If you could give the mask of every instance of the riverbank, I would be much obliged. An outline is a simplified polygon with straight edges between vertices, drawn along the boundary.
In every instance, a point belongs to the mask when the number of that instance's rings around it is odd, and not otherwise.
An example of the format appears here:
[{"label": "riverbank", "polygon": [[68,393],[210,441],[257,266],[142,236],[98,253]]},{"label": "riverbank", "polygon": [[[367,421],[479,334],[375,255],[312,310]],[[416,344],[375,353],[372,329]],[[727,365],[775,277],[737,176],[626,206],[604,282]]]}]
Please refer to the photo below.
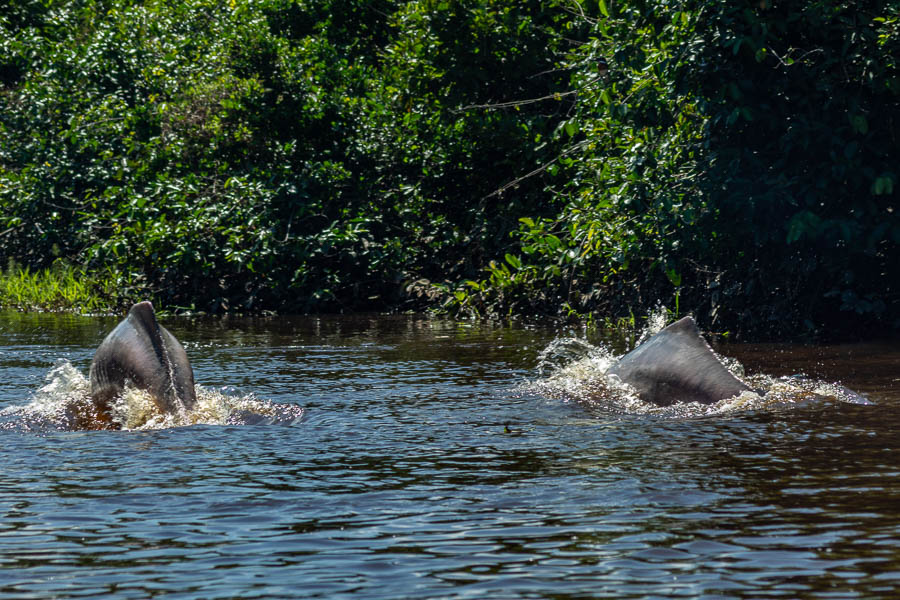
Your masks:
[{"label": "riverbank", "polygon": [[[221,304],[184,306],[168,303],[163,299],[173,294],[155,292],[136,277],[129,279],[113,272],[97,273],[57,260],[51,268],[34,270],[11,263],[5,270],[0,270],[0,311],[13,311],[23,313],[69,313],[77,315],[122,315],[134,302],[150,299],[159,314],[250,316],[254,315],[296,317],[299,313],[259,307],[255,310],[231,310]],[[703,313],[682,302],[678,295],[666,305],[658,301],[652,310],[645,311],[633,310],[623,315],[600,311],[580,313],[565,306],[555,312],[528,311],[520,309],[503,314],[480,310],[484,307],[470,304],[470,296],[454,296],[447,287],[417,282],[409,288],[416,298],[393,306],[379,305],[368,310],[350,311],[343,314],[381,314],[416,313],[441,318],[447,317],[473,322],[517,323],[539,326],[571,327],[584,332],[617,332],[626,346],[633,345],[638,335],[653,321],[671,322],[687,314],[696,315]],[[866,341],[889,338],[894,334],[888,330],[873,334],[860,331],[812,329],[804,335],[757,336],[724,327],[706,327],[705,334],[719,341],[774,341],[782,343],[814,340],[818,342]],[[415,292],[423,289],[431,290],[431,295]]]}]

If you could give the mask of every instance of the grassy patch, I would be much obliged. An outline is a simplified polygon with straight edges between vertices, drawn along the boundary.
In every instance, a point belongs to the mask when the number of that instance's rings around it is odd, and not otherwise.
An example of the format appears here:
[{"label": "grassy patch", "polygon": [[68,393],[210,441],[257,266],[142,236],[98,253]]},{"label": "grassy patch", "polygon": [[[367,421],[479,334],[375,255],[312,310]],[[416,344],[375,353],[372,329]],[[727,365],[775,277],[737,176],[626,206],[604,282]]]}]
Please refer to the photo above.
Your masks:
[{"label": "grassy patch", "polygon": [[111,312],[124,300],[121,294],[117,276],[111,272],[105,276],[87,272],[81,267],[72,265],[58,260],[52,267],[34,271],[11,262],[5,270],[0,270],[0,309],[80,312],[84,313]]}]

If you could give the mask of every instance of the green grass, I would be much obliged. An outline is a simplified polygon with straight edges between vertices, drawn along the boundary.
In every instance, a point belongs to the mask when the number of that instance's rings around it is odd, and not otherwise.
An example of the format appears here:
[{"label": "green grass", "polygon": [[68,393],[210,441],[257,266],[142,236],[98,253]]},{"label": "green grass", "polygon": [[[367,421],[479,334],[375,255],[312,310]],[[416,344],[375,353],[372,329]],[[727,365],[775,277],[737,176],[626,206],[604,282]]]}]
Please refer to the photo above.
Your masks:
[{"label": "green grass", "polygon": [[0,309],[8,309],[28,311],[60,311],[87,313],[112,312],[123,300],[116,274],[110,272],[103,276],[87,272],[81,267],[58,261],[52,267],[34,271],[11,262],[5,270],[0,269]]}]

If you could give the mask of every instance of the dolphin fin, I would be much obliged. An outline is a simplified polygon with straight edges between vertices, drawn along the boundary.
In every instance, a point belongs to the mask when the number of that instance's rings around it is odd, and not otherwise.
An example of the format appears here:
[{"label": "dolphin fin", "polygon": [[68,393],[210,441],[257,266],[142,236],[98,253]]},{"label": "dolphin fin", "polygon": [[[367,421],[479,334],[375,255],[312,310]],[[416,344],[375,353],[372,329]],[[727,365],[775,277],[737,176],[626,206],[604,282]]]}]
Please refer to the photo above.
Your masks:
[{"label": "dolphin fin", "polygon": [[733,374],[721,363],[699,331],[693,318],[688,316],[676,321],[624,356],[607,371],[607,375],[615,375],[635,389],[642,400],[661,406],[665,406],[679,402],[697,402],[709,404],[738,395],[751,389]]},{"label": "dolphin fin", "polygon": [[161,410],[168,413],[191,409],[196,402],[193,373],[190,363],[182,346],[172,334],[158,323],[151,303],[145,301],[134,305],[130,310],[127,317],[109,333],[97,349],[90,368],[91,395],[94,402],[108,412],[111,400],[122,392],[127,381],[151,394],[154,401]]}]

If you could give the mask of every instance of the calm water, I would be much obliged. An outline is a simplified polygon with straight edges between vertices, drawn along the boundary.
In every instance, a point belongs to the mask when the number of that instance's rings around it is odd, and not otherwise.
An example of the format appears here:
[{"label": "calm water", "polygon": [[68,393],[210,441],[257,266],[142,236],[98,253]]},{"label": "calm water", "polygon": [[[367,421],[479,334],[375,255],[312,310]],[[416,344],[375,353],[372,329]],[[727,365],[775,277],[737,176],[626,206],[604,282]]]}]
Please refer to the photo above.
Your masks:
[{"label": "calm water", "polygon": [[[634,412],[587,400],[591,379],[585,368],[559,376],[578,362],[572,351],[548,368],[547,351],[570,333],[484,326],[411,317],[184,320],[162,320],[187,348],[199,384],[226,397],[303,408],[302,419],[259,425],[210,424],[123,431],[59,431],[49,426],[27,431],[24,416],[63,364],[85,375],[94,350],[116,319],[0,314],[0,404],[8,426],[0,435],[0,597],[11,598],[119,597],[236,598],[634,598],[661,597],[755,598],[896,598],[900,585],[900,347],[887,345],[829,347],[724,346],[719,352],[740,359],[749,374],[794,375],[843,384],[867,395],[875,406],[826,401],[726,407],[712,413]],[[602,345],[592,338],[579,352],[586,356]]]}]

